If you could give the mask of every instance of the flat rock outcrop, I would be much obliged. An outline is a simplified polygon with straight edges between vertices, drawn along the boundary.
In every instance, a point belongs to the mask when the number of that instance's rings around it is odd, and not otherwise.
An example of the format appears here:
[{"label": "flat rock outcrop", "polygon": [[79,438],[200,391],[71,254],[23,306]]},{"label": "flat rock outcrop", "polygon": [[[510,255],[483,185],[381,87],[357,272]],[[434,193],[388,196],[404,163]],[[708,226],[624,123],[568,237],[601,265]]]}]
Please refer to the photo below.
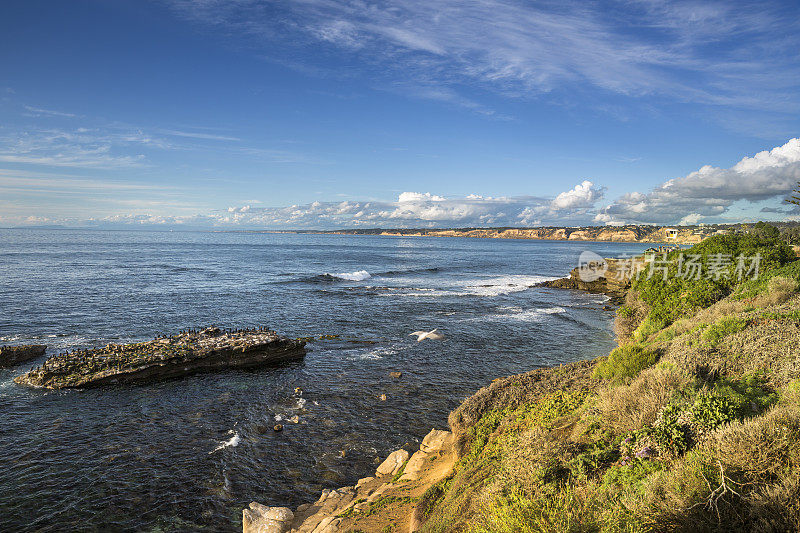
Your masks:
[{"label": "flat rock outcrop", "polygon": [[20,346],[0,346],[0,368],[8,368],[27,361],[31,360],[43,355],[47,349],[46,345],[22,345]]},{"label": "flat rock outcrop", "polygon": [[539,286],[580,290],[592,293],[606,294],[614,303],[621,303],[630,285],[633,273],[643,265],[643,258],[622,260],[621,259],[605,259],[607,268],[597,275],[588,277],[583,275],[579,267],[572,269],[568,278],[564,278],[542,282]]},{"label": "flat rock outcrop", "polygon": [[234,368],[253,368],[301,358],[305,355],[305,341],[287,338],[267,329],[257,329],[225,331],[212,327],[199,331],[190,331],[145,342],[119,345],[111,344],[99,349],[73,351],[49,357],[40,367],[14,379],[19,384],[53,389],[83,387],[123,383],[142,383],[183,376],[195,373]]}]

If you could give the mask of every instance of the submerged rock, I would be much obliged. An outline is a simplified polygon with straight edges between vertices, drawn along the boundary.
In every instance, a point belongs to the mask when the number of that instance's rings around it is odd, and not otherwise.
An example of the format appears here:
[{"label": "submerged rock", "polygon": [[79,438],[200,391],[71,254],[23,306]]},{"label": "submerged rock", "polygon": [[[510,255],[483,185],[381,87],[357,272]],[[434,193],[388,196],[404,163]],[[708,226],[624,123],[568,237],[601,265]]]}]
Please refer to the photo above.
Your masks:
[{"label": "submerged rock", "polygon": [[88,350],[80,350],[49,357],[42,366],[14,379],[19,384],[55,389],[93,386],[120,383],[138,383],[149,382],[203,372],[234,368],[253,368],[301,358],[305,355],[305,343],[279,335],[266,329],[254,329],[223,332],[217,328],[209,328],[202,331],[190,331],[145,342],[120,345],[110,344],[103,348]]},{"label": "submerged rock", "polygon": [[44,354],[46,350],[46,345],[23,345],[19,346],[0,346],[0,368],[12,367],[16,365],[36,358]]}]

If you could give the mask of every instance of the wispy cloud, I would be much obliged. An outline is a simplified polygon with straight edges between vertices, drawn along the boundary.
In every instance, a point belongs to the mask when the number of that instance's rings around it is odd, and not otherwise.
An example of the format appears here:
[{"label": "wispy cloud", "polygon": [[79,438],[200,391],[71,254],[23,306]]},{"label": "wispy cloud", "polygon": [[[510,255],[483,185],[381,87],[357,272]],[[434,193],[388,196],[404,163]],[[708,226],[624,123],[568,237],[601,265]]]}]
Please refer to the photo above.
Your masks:
[{"label": "wispy cloud", "polygon": [[241,141],[241,139],[233,136],[227,136],[205,133],[170,130],[158,130],[163,134],[172,136],[204,140],[227,141],[236,142]]},{"label": "wispy cloud", "polygon": [[108,169],[128,167],[139,167],[145,165],[145,156],[141,154],[122,154],[114,150],[114,145],[147,145],[158,144],[155,140],[139,132],[115,133],[102,132],[81,128],[71,130],[62,130],[54,129],[29,131],[13,133],[0,137],[0,162],[13,163],[22,163],[62,167],[74,167]]},{"label": "wispy cloud", "polygon": [[0,190],[29,193],[66,193],[83,194],[87,192],[109,192],[154,191],[175,190],[175,187],[163,185],[125,181],[101,180],[70,174],[64,174],[31,172],[9,169],[0,169]]},{"label": "wispy cloud", "polygon": [[35,114],[35,116],[45,116],[58,117],[73,118],[78,116],[76,114],[57,111],[40,108],[27,105],[22,106],[28,111]]},{"label": "wispy cloud", "polygon": [[[232,36],[250,38],[276,53],[288,42],[332,49],[346,56],[354,56],[384,72],[390,84],[412,79],[422,86],[453,86],[472,82],[505,94],[525,97],[576,85],[588,85],[614,93],[633,96],[656,95],[680,101],[766,110],[800,110],[800,71],[795,54],[800,42],[800,21],[769,2],[741,3],[639,0],[606,2],[569,0],[530,3],[513,0],[487,0],[475,3],[456,0],[411,0],[406,2],[323,0],[278,3],[255,0],[165,0],[184,16]],[[442,99],[433,90],[427,96]]]}]

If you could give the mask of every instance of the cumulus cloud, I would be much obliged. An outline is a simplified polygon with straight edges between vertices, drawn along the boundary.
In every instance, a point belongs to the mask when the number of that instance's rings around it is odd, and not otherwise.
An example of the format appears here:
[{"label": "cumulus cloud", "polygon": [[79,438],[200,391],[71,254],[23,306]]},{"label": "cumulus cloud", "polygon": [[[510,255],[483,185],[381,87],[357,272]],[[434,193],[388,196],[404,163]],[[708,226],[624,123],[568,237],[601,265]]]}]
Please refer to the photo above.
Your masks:
[{"label": "cumulus cloud", "polygon": [[[187,227],[290,229],[324,229],[370,227],[399,228],[430,227],[471,227],[586,224],[594,216],[593,202],[602,197],[602,188],[595,187],[591,182],[585,181],[553,198],[535,196],[491,197],[472,194],[466,197],[448,198],[428,192],[403,192],[394,202],[363,201],[315,202],[279,207],[262,207],[250,205],[232,206],[214,213],[193,215],[123,214],[89,219],[88,224],[96,226],[143,225],[177,225]],[[88,221],[60,220],[64,224],[84,224]],[[16,222],[24,224],[28,222],[19,217]]]},{"label": "cumulus cloud", "polygon": [[398,202],[402,203],[404,202],[427,201],[444,201],[445,198],[436,195],[432,195],[428,192],[424,193],[412,192],[404,192],[399,195]]},{"label": "cumulus cloud", "polygon": [[648,193],[633,192],[623,195],[610,205],[602,209],[594,219],[598,222],[610,224],[633,223],[673,223],[683,220],[698,220],[702,217],[717,217],[724,214],[736,202],[757,202],[785,196],[800,179],[800,138],[793,138],[783,145],[743,159],[730,168],[720,168],[706,165],[686,176],[668,180]]},{"label": "cumulus cloud", "polygon": [[580,184],[576,185],[572,190],[563,192],[556,197],[552,203],[553,207],[557,209],[584,208],[592,207],[595,203],[603,197],[605,188],[603,187],[597,188],[591,181],[585,180]]},{"label": "cumulus cloud", "polygon": [[409,227],[501,226],[583,224],[591,220],[594,215],[593,205],[602,198],[604,189],[587,180],[560,194],[555,199],[535,196],[501,197],[491,197],[472,194],[465,197],[449,198],[427,192],[423,193],[410,191],[401,193],[396,202],[361,202],[357,201],[325,202],[318,201],[303,205],[294,205],[287,207],[253,207],[249,205],[228,208],[226,212],[217,217],[218,224],[225,225],[229,224],[268,227],[311,228],[358,227]]}]

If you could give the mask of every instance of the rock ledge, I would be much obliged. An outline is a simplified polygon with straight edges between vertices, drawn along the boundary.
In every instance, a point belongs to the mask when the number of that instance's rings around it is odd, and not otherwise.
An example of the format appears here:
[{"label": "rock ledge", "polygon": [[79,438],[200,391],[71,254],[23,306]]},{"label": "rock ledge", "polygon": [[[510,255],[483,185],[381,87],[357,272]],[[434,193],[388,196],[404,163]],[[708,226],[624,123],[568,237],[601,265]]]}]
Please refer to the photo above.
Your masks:
[{"label": "rock ledge", "polygon": [[305,355],[305,341],[286,338],[266,329],[237,330],[224,332],[212,326],[201,331],[186,332],[145,342],[119,345],[110,344],[102,348],[69,352],[50,357],[41,366],[14,379],[19,384],[53,389],[96,386],[119,383],[142,383],[177,377],[195,373],[233,368],[253,368],[301,358]]}]

